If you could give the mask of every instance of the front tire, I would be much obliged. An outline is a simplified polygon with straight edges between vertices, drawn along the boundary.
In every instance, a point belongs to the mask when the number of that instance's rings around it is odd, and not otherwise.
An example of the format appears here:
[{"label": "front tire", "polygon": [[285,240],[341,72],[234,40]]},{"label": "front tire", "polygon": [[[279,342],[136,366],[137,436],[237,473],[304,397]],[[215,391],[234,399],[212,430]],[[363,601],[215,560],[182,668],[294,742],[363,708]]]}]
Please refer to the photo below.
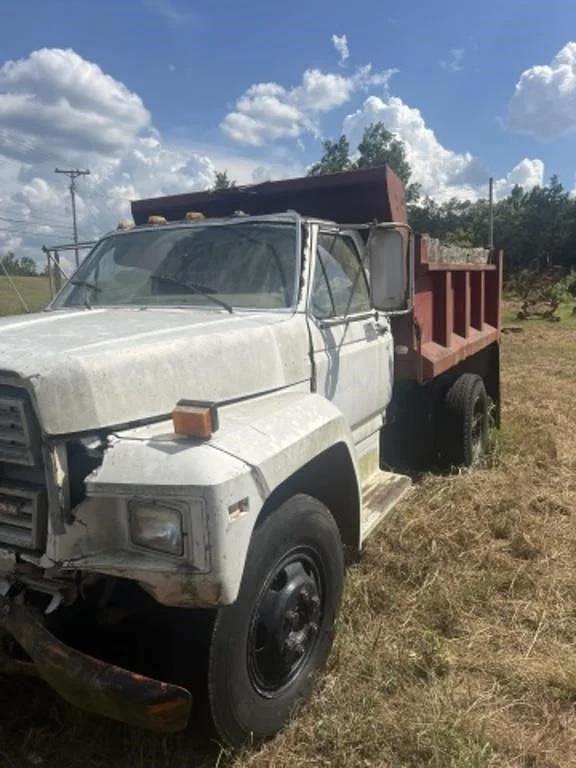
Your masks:
[{"label": "front tire", "polygon": [[208,674],[208,685],[211,714],[217,731],[224,742],[233,747],[272,736],[284,725],[298,705],[309,697],[316,675],[323,667],[331,649],[335,620],[341,600],[344,574],[343,549],[337,525],[325,506],[309,496],[299,495],[291,498],[257,525],[250,544],[239,594],[235,604],[220,609],[213,629]]}]

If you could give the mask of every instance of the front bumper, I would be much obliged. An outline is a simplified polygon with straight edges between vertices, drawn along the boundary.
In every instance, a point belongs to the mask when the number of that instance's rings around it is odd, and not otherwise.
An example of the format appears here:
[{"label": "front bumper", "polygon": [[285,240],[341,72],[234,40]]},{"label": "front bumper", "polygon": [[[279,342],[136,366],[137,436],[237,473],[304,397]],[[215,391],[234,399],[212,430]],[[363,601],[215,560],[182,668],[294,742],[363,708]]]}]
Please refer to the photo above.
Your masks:
[{"label": "front bumper", "polygon": [[184,688],[143,676],[84,654],[64,644],[48,631],[31,611],[7,598],[0,598],[0,629],[11,635],[30,657],[31,662],[16,661],[8,657],[0,660],[0,672],[14,672],[34,674],[43,679],[65,700],[78,708],[132,725],[163,733],[176,732],[186,727],[192,704],[191,693]]}]

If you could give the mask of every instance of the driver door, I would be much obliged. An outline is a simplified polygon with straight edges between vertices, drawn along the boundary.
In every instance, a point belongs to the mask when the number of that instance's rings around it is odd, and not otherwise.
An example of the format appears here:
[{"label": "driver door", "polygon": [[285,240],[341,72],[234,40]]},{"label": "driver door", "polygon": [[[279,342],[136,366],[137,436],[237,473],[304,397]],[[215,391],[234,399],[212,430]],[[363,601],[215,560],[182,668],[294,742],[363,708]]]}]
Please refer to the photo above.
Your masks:
[{"label": "driver door", "polygon": [[382,427],[383,416],[391,396],[393,376],[393,343],[388,319],[380,317],[371,307],[369,285],[363,244],[355,233],[320,226],[316,228],[314,265],[309,304],[309,320],[314,360],[317,391],[335,404],[348,421],[356,445]]}]

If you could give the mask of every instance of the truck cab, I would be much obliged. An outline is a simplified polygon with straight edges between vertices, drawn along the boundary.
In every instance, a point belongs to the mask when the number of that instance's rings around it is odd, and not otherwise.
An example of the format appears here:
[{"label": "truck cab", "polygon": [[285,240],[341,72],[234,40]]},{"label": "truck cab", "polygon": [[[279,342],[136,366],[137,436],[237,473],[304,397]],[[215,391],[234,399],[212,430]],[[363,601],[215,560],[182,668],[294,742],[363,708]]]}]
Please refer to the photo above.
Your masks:
[{"label": "truck cab", "polygon": [[[494,394],[494,337],[484,325],[472,351],[461,345],[455,362],[426,380],[426,357],[414,318],[418,309],[415,282],[422,264],[405,220],[394,221],[394,180],[387,169],[377,177],[389,210],[387,221],[359,221],[349,189],[344,217],[341,198],[328,204],[343,223],[317,216],[304,179],[295,195],[301,211],[270,212],[269,188],[256,205],[254,189],[244,196],[255,212],[234,209],[233,197],[196,196],[194,209],[174,212],[175,200],[149,201],[134,210],[137,226],[105,234],[44,313],[0,322],[0,626],[16,650],[4,657],[4,670],[34,672],[78,707],[167,733],[185,727],[192,703],[191,680],[201,662],[205,666],[210,710],[220,737],[232,745],[272,735],[310,693],[314,676],[328,657],[343,586],[345,557],[359,556],[364,541],[411,486],[409,477],[384,466],[383,445],[406,415],[444,409],[454,458],[454,441],[481,453],[486,444],[489,393]],[[114,646],[99,658],[93,644],[100,626],[127,628],[145,648],[140,664]],[[406,371],[411,353],[420,359],[417,377],[398,379],[398,355]],[[190,633],[205,636],[204,655],[182,648]],[[151,661],[151,645],[160,638],[162,664]]]}]

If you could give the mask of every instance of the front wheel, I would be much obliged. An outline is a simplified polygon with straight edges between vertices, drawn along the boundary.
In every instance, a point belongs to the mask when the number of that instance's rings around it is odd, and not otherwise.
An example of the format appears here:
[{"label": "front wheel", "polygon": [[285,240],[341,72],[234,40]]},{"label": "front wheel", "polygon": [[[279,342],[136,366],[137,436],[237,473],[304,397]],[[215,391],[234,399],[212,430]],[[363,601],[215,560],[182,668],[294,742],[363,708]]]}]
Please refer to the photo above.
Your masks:
[{"label": "front wheel", "polygon": [[249,549],[239,596],[234,604],[220,610],[215,622],[211,645],[208,678],[210,709],[217,732],[227,744],[237,747],[251,740],[259,741],[276,733],[286,722],[297,706],[308,698],[317,674],[323,667],[331,648],[335,621],[341,599],[344,569],[342,544],[336,523],[325,506],[311,497],[300,495],[289,499],[255,528]]}]

